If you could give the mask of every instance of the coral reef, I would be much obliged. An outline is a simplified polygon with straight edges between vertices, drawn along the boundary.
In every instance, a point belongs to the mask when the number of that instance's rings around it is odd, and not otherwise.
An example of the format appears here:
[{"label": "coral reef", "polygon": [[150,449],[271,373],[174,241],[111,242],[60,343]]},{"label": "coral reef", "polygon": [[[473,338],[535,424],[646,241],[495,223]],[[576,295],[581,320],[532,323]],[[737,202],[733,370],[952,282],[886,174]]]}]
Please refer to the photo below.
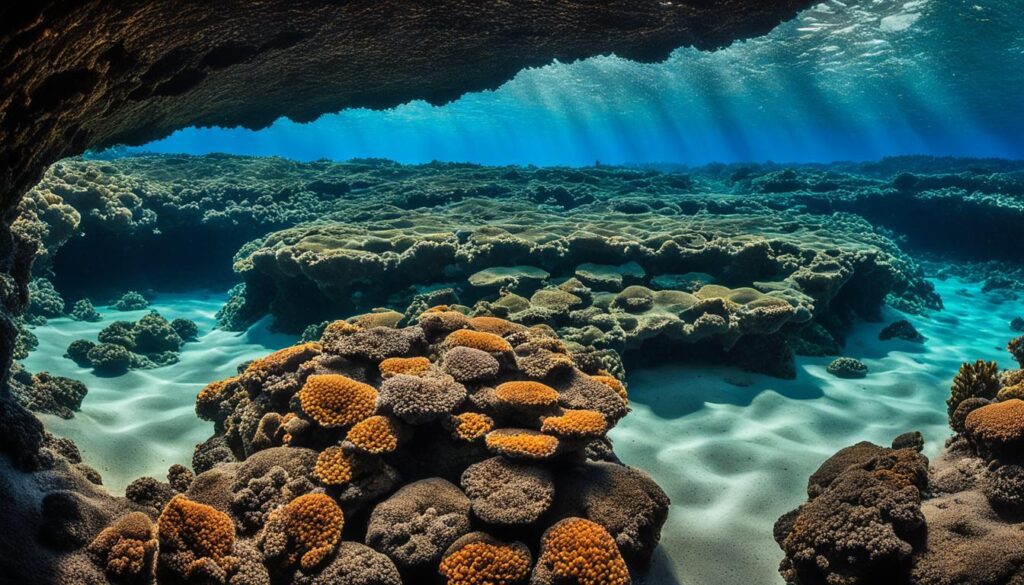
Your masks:
[{"label": "coral reef", "polygon": [[[828,459],[808,481],[808,502],[777,520],[774,536],[785,553],[779,573],[793,585],[863,585],[888,582],[897,585],[974,585],[1021,582],[1024,577],[1024,545],[1019,522],[1024,509],[1024,477],[1022,451],[1024,444],[1024,403],[1013,390],[1024,377],[1024,369],[999,372],[995,362],[964,363],[953,381],[948,405],[953,436],[938,459],[930,463],[919,453],[924,443],[919,433],[907,433],[894,439],[891,449],[865,442],[843,449]],[[1012,341],[1007,349],[1013,354],[1017,345]]]},{"label": "coral reef", "polygon": [[[415,326],[381,326],[381,311],[326,325],[319,341],[303,343],[251,362],[238,376],[209,384],[197,397],[197,414],[214,423],[215,435],[195,451],[195,478],[176,474],[170,483],[139,481],[134,498],[150,508],[185,498],[224,514],[235,541],[216,555],[194,550],[204,573],[230,580],[244,546],[256,548],[259,562],[275,582],[328,583],[356,562],[343,556],[348,549],[367,563],[360,573],[371,583],[424,582],[440,575],[455,583],[550,581],[577,577],[597,583],[628,579],[627,565],[639,569],[648,562],[667,516],[669,499],[646,474],[617,462],[604,433],[628,411],[621,383],[602,381],[596,369],[584,373],[550,330],[521,327],[492,316],[477,321],[451,307],[418,313]],[[521,347],[542,342],[560,365],[531,380],[520,366]],[[563,560],[574,554],[595,566],[596,573],[579,573],[578,562]],[[545,559],[535,569],[531,559]],[[504,540],[512,529],[516,539]]]},{"label": "coral reef", "polygon": [[91,366],[98,372],[109,375],[120,375],[130,369],[157,367],[176,363],[183,344],[188,341],[195,341],[199,328],[193,321],[179,318],[169,322],[154,310],[134,323],[123,321],[117,321],[109,325],[98,333],[98,343],[79,339],[69,345],[65,356],[83,366]]},{"label": "coral reef", "polygon": [[70,316],[77,321],[94,322],[101,320],[101,316],[95,308],[89,299],[82,299],[75,302],[70,312]]},{"label": "coral reef", "polygon": [[128,311],[141,310],[147,308],[149,305],[149,301],[141,294],[134,291],[127,291],[114,304],[115,308],[120,311]]}]

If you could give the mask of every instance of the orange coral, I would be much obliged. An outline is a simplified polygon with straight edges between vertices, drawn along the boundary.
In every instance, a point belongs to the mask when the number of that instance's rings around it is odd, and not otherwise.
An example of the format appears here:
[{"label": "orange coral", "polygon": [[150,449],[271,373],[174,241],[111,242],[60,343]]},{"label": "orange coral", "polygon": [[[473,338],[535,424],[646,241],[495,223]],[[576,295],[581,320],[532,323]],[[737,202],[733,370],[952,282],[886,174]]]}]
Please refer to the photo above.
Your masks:
[{"label": "orange coral", "polygon": [[351,463],[348,457],[343,451],[341,447],[333,446],[326,449],[319,454],[315,467],[314,472],[319,481],[325,485],[331,486],[342,485],[350,481],[352,477],[352,468]]},{"label": "orange coral", "polygon": [[515,547],[494,542],[471,542],[449,554],[444,558],[439,567],[439,573],[447,579],[447,585],[512,585],[526,579],[530,569],[530,556],[524,547]]},{"label": "orange coral", "polygon": [[370,417],[358,423],[350,429],[346,436],[346,440],[363,452],[374,454],[389,453],[397,449],[400,430],[397,423],[389,417],[379,415]]},{"label": "orange coral", "polygon": [[559,441],[556,437],[527,429],[498,429],[487,434],[485,441],[487,448],[494,453],[514,458],[545,459],[553,456],[558,452]]},{"label": "orange coral", "polygon": [[628,400],[627,390],[624,384],[618,379],[609,375],[595,375],[591,378],[604,384],[616,392],[624,400]]},{"label": "orange coral", "polygon": [[602,436],[607,430],[608,426],[605,417],[599,412],[588,410],[566,410],[559,416],[545,418],[541,427],[541,431],[565,437],[580,438],[592,438]]},{"label": "orange coral", "polygon": [[495,397],[502,402],[513,406],[530,407],[550,407],[557,404],[559,396],[557,391],[543,383],[531,381],[513,381],[500,384],[495,390]]},{"label": "orange coral", "polygon": [[372,415],[376,409],[377,392],[373,387],[338,374],[310,375],[298,395],[302,410],[320,424],[327,428],[352,425]]},{"label": "orange coral", "polygon": [[305,572],[313,569],[332,553],[340,540],[344,522],[342,510],[332,498],[322,493],[312,493],[298,497],[269,515],[263,538],[264,551],[283,558],[286,566],[293,566],[297,563]]},{"label": "orange coral", "polygon": [[158,532],[161,545],[161,556],[166,551],[187,551],[192,559],[187,568],[192,569],[200,566],[205,557],[226,571],[233,562],[229,557],[234,545],[235,533],[231,518],[226,514],[210,506],[192,501],[179,494],[170,500],[158,519]]},{"label": "orange coral", "polygon": [[424,315],[426,313],[445,312],[450,310],[450,306],[445,304],[440,305],[436,305],[429,308],[423,311]]},{"label": "orange coral", "polygon": [[482,437],[494,428],[494,421],[489,417],[480,413],[470,412],[466,412],[451,417],[451,425],[453,437],[465,441],[474,441]]},{"label": "orange coral", "polygon": [[601,525],[581,518],[568,518],[552,526],[543,537],[542,552],[539,562],[549,569],[557,582],[571,582],[581,585],[627,585],[630,581],[629,572],[613,538]]},{"label": "orange coral", "polygon": [[383,360],[379,365],[379,369],[382,377],[387,378],[396,375],[403,374],[415,376],[420,376],[426,372],[430,367],[431,363],[429,359],[425,357],[413,357],[409,358],[395,357],[391,357]]},{"label": "orange coral", "polygon": [[294,369],[304,362],[320,354],[322,350],[320,343],[316,342],[310,342],[289,347],[252,361],[243,374],[258,377],[283,373]]},{"label": "orange coral", "polygon": [[971,439],[984,445],[990,449],[1002,449],[1024,445],[1024,401],[1017,399],[1012,399],[983,406],[972,411],[966,418],[965,427],[966,432]]},{"label": "orange coral", "polygon": [[501,318],[486,316],[478,316],[470,319],[469,324],[472,328],[478,331],[494,334],[504,337],[510,333],[523,330],[523,326]]},{"label": "orange coral", "polygon": [[222,401],[225,391],[239,379],[238,375],[233,377],[216,381],[210,383],[199,392],[196,399],[196,412],[199,417],[211,421],[218,404]]},{"label": "orange coral", "polygon": [[136,580],[150,570],[153,554],[157,546],[153,526],[149,518],[141,512],[131,512],[120,518],[113,524],[102,531],[89,545],[88,550],[103,566],[108,576],[125,580]]},{"label": "orange coral", "polygon": [[497,335],[490,333],[465,329],[460,329],[453,332],[446,337],[443,344],[448,347],[462,346],[480,350],[492,353],[500,353],[512,351],[512,347],[508,341]]},{"label": "orange coral", "polygon": [[342,320],[336,320],[329,324],[324,331],[324,335],[330,334],[333,335],[348,335],[362,330],[361,326]]}]

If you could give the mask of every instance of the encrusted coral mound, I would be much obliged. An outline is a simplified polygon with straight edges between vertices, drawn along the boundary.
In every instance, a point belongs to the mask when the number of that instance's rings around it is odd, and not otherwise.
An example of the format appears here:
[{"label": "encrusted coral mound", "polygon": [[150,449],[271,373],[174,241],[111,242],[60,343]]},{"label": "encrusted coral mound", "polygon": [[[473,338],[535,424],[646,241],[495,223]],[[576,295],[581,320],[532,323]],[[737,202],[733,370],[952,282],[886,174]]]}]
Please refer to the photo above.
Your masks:
[{"label": "encrusted coral mound", "polygon": [[[242,585],[270,583],[388,585],[446,580],[450,584],[628,583],[629,567],[642,569],[656,546],[670,504],[666,495],[646,474],[618,463],[605,433],[629,411],[622,384],[593,361],[577,360],[547,327],[529,328],[496,317],[472,318],[453,307],[437,307],[415,317],[411,326],[380,325],[385,310],[324,326],[321,340],[286,348],[249,364],[239,375],[208,384],[197,396],[197,414],[214,423],[215,434],[195,451],[196,477],[173,473],[174,486],[149,479],[138,483],[139,499],[153,509],[161,508],[157,570],[179,579]],[[133,570],[146,564],[144,539],[133,537],[130,562],[113,559]]]}]

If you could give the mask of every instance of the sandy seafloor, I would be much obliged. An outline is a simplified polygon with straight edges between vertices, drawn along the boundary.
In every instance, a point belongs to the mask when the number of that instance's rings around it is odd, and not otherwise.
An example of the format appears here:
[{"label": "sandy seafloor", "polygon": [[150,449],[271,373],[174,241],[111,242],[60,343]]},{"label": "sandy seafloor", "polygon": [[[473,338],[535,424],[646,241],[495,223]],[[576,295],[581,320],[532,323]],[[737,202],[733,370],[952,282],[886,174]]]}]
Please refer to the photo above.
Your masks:
[{"label": "sandy seafloor", "polygon": [[[83,460],[101,473],[105,487],[120,494],[132,480],[148,474],[164,481],[169,465],[179,463],[190,466],[194,447],[212,434],[214,426],[195,415],[195,396],[208,382],[235,375],[238,364],[294,343],[298,336],[276,334],[269,331],[269,317],[242,333],[215,330],[215,313],[227,299],[226,294],[198,293],[158,295],[147,310],[118,311],[108,306],[96,306],[103,319],[94,323],[80,322],[67,318],[50,319],[47,325],[33,329],[39,340],[39,347],[22,363],[31,372],[43,371],[80,380],[89,388],[81,409],[70,421],[51,415],[39,415],[50,432],[73,439],[82,453]],[[154,309],[169,320],[182,316],[194,320],[199,326],[198,341],[185,343],[178,363],[157,369],[133,370],[118,377],[101,377],[63,357],[67,347],[73,340],[82,338],[94,341],[102,328],[117,320],[135,321]]]},{"label": "sandy seafloor", "polygon": [[[865,439],[886,445],[897,435],[913,429],[925,433],[927,455],[936,456],[949,433],[944,416],[949,383],[962,361],[994,358],[1005,368],[1013,365],[1002,346],[1013,334],[1007,325],[1014,316],[1024,316],[1024,303],[980,290],[980,286],[952,280],[935,282],[947,309],[924,316],[907,316],[928,340],[923,346],[898,340],[879,342],[876,335],[884,325],[905,315],[887,309],[883,323],[861,323],[848,341],[844,354],[864,360],[871,372],[862,380],[841,380],[824,371],[831,358],[798,358],[798,374],[795,380],[782,380],[721,367],[666,367],[632,370],[628,378],[633,411],[610,434],[623,461],[647,470],[670,495],[673,506],[651,569],[642,582],[654,585],[775,585],[782,582],[776,571],[782,555],[771,536],[774,519],[805,500],[806,480],[819,464],[838,449]],[[207,382],[233,375],[239,363],[293,343],[296,337],[270,333],[266,319],[242,334],[213,330],[214,314],[226,297],[214,293],[158,296],[151,306],[169,319],[183,316],[200,324],[200,340],[185,345],[179,364],[110,378],[98,377],[61,356],[69,342],[78,338],[94,339],[101,328],[116,320],[139,319],[146,311],[121,312],[99,306],[103,321],[83,324],[62,317],[34,330],[41,345],[23,364],[31,371],[45,371],[82,380],[90,388],[81,410],[71,421],[42,415],[49,431],[75,439],[86,462],[100,470],[108,487],[118,493],[134,478],[147,474],[161,479],[172,462],[190,463],[194,445],[208,437],[213,426],[194,416],[194,396]]]}]

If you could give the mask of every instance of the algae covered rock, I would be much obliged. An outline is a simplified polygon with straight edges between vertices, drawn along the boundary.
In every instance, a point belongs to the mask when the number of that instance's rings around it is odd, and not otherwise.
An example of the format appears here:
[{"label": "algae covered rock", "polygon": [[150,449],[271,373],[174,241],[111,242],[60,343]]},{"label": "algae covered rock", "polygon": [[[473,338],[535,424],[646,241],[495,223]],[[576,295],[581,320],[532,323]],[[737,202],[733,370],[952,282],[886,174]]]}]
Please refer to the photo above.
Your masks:
[{"label": "algae covered rock", "polygon": [[77,321],[92,322],[96,322],[100,320],[101,316],[90,301],[89,299],[80,299],[74,303],[70,312],[71,317]]},{"label": "algae covered rock", "polygon": [[839,357],[828,364],[827,371],[836,377],[849,379],[862,378],[866,376],[868,372],[868,367],[862,362],[854,358],[846,357]]},{"label": "algae covered rock", "polygon": [[130,291],[125,293],[114,303],[114,307],[120,311],[128,311],[141,310],[147,308],[149,305],[149,301],[140,293],[134,291]]}]

